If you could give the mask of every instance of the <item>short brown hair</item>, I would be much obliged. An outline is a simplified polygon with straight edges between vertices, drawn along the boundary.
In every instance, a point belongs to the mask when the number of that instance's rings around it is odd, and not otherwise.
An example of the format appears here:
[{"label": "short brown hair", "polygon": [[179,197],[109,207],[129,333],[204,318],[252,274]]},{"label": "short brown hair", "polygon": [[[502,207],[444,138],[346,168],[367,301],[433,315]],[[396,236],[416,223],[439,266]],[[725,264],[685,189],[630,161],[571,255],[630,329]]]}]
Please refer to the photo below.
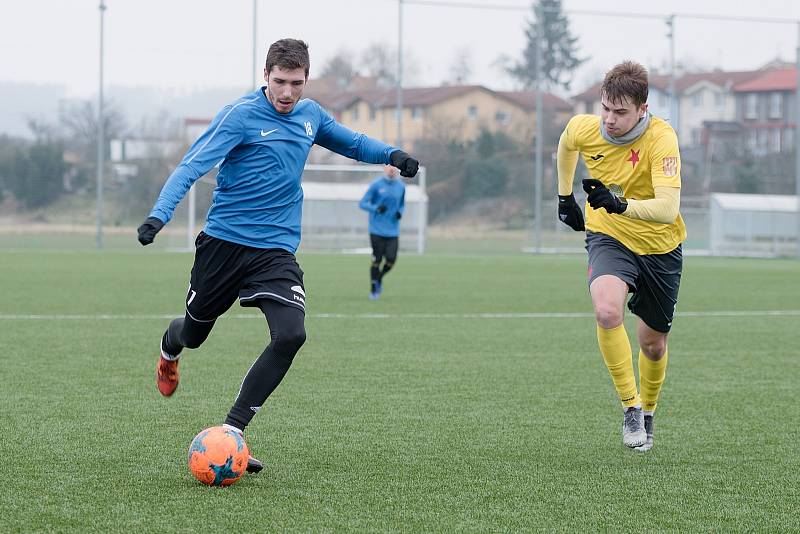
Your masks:
[{"label": "short brown hair", "polygon": [[310,62],[307,43],[301,40],[287,38],[279,40],[271,44],[267,53],[265,67],[267,73],[270,73],[272,69],[276,65],[282,69],[289,70],[300,68],[304,68],[306,77],[308,77],[310,65]]},{"label": "short brown hair", "polygon": [[605,96],[612,103],[618,104],[622,102],[627,98],[638,107],[646,102],[648,97],[648,74],[646,69],[640,64],[636,62],[628,60],[621,63],[612,68],[605,76],[601,88],[601,96]]}]

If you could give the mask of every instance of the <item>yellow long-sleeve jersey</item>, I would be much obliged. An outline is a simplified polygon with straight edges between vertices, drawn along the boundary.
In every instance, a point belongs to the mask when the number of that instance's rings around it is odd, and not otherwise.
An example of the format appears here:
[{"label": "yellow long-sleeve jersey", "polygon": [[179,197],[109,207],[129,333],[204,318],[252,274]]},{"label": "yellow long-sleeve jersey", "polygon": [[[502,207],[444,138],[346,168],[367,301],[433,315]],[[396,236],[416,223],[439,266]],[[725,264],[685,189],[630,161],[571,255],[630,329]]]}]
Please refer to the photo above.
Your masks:
[{"label": "yellow long-sleeve jersey", "polygon": [[[645,201],[656,198],[656,188],[660,193],[659,198],[679,198],[669,193],[670,189],[678,193],[681,185],[680,170],[681,165],[677,137],[671,126],[663,120],[653,116],[645,132],[631,144],[619,146],[607,142],[601,134],[601,118],[596,115],[577,115],[570,120],[559,141],[558,156],[559,195],[571,194],[578,154],[582,155],[590,176],[599,180],[615,194],[635,201]],[[628,217],[607,213],[604,209],[592,210],[587,203],[585,210],[587,230],[606,234],[616,239],[636,254],[660,254],[670,252],[686,239],[686,228],[680,213],[676,213],[675,220],[667,223],[638,219],[633,213]]]}]

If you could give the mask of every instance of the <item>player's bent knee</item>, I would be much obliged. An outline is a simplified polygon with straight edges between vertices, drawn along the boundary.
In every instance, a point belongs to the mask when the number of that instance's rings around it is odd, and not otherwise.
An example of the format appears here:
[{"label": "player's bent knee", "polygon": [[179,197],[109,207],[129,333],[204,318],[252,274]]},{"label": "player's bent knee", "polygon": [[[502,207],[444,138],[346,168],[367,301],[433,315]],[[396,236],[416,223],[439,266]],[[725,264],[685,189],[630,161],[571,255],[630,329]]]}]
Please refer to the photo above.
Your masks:
[{"label": "player's bent knee", "polygon": [[645,356],[649,359],[655,361],[659,361],[664,357],[667,347],[666,338],[643,342],[640,340],[640,347]]},{"label": "player's bent knee", "polygon": [[595,317],[598,324],[601,328],[608,329],[615,328],[623,323],[623,311],[613,306],[598,304],[595,309]]},{"label": "player's bent knee", "polygon": [[278,332],[273,341],[277,345],[279,346],[282,352],[294,354],[302,347],[306,340],[306,332],[303,325],[299,325],[298,327],[284,329]]}]

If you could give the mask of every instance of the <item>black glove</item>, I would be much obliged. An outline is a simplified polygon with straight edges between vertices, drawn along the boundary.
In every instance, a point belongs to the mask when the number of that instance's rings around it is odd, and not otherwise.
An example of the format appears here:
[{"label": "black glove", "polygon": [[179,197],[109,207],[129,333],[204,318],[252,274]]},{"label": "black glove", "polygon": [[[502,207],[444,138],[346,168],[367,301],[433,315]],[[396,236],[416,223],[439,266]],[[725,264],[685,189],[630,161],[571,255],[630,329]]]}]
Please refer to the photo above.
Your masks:
[{"label": "black glove", "polygon": [[595,209],[605,208],[608,213],[613,214],[621,214],[627,209],[628,205],[624,197],[618,197],[607,188],[600,180],[594,179],[584,179],[582,182],[584,191],[588,193],[587,199],[591,207]]},{"label": "black glove", "polygon": [[576,203],[574,195],[570,194],[571,195],[558,195],[558,214],[561,221],[576,231],[584,231],[585,229],[583,213],[580,208]]},{"label": "black glove", "polygon": [[402,214],[399,212],[398,211],[395,215],[396,219],[398,219],[398,220],[402,218]]},{"label": "black glove", "polygon": [[380,205],[375,210],[377,214],[382,214],[386,212],[387,210],[387,206],[385,205]]},{"label": "black glove", "polygon": [[390,153],[390,164],[400,170],[401,176],[408,178],[413,177],[417,174],[419,166],[419,162],[401,149]]},{"label": "black glove", "polygon": [[163,228],[164,224],[161,220],[155,217],[149,217],[137,228],[138,236],[138,241],[144,246],[152,243],[156,234]]}]

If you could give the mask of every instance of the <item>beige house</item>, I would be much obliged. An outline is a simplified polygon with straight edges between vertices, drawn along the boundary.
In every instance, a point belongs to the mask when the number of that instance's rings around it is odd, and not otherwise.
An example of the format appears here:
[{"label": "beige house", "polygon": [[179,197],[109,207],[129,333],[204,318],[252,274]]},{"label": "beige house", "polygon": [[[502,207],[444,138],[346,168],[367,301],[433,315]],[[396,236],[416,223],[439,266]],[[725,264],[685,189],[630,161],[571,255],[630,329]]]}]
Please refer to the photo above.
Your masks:
[{"label": "beige house", "polygon": [[[398,143],[398,126],[396,104],[397,93],[395,88],[379,88],[367,90],[354,90],[335,93],[318,93],[311,82],[305,96],[317,100],[342,123],[353,129],[391,144],[400,144],[413,151],[414,144],[426,138],[449,139],[462,141],[475,138],[483,128],[493,132],[503,132],[524,142],[532,142],[535,126],[535,92],[498,92],[479,85],[451,86],[402,89],[402,141]],[[546,112],[545,119],[549,122],[558,122],[563,127],[572,109],[569,103],[547,92],[543,97],[543,105]]]}]

